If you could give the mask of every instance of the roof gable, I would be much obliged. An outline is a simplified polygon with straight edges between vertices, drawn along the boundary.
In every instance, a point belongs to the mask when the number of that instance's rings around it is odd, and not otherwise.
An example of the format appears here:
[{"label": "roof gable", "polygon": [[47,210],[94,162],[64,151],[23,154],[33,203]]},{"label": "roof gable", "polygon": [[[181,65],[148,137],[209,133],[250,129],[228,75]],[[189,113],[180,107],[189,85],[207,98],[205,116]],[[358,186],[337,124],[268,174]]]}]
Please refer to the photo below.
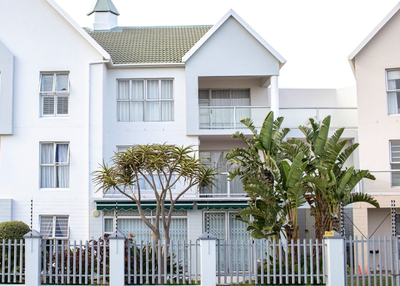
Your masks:
[{"label": "roof gable", "polygon": [[110,60],[110,55],[95,41],[70,17],[54,0],[46,0],[69,24],[92,46],[96,50],[102,55],[105,60]]},{"label": "roof gable", "polygon": [[240,24],[266,49],[280,62],[280,68],[286,63],[286,60],[270,45],[252,28],[234,11],[231,8],[221,19],[218,23],[213,26],[184,56],[182,59],[182,62],[186,62],[217,30],[231,17],[232,17]]},{"label": "roof gable", "polygon": [[389,13],[371,32],[356,48],[348,57],[348,59],[352,68],[353,72],[354,74],[355,72],[355,58],[360,51],[376,36],[379,32],[393,17],[399,10],[400,8],[400,1]]}]

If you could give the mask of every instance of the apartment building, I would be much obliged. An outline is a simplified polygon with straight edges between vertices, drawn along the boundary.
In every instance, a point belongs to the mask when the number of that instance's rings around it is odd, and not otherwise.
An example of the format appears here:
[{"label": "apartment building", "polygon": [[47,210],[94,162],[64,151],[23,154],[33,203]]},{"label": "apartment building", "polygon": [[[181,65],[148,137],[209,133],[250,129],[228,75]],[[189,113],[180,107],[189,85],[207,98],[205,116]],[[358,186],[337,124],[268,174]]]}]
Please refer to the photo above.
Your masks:
[{"label": "apartment building", "polygon": [[400,25],[400,3],[394,8],[350,55],[349,60],[355,76],[357,87],[358,123],[360,147],[359,154],[360,168],[369,170],[376,177],[376,181],[364,180],[362,188],[363,192],[373,195],[380,202],[381,209],[372,208],[366,204],[356,204],[353,209],[355,224],[354,234],[367,236],[376,235],[391,235],[392,225],[390,212],[391,208],[391,201],[395,200],[395,206],[400,207],[400,170],[400,152],[400,96],[400,54],[397,52],[400,46],[400,42],[397,36]]},{"label": "apartment building", "polygon": [[[33,203],[32,225],[48,239],[86,239],[115,231],[117,203],[118,205],[118,229],[128,235],[132,232],[138,240],[147,240],[152,233],[141,221],[134,203],[115,193],[104,194],[95,191],[90,174],[98,168],[98,164],[111,158],[115,152],[136,144],[163,143],[194,146],[201,156],[209,158],[208,165],[221,168],[217,186],[211,193],[193,189],[185,194],[174,214],[171,232],[172,239],[195,240],[206,228],[206,217],[210,218],[210,231],[222,239],[233,240],[249,238],[244,225],[234,219],[237,211],[247,205],[247,199],[239,181],[227,181],[228,167],[224,154],[243,143],[231,138],[231,134],[238,130],[249,132],[239,124],[242,117],[251,117],[258,128],[270,110],[285,117],[284,126],[292,128],[291,137],[303,137],[296,126],[304,124],[309,117],[321,119],[329,114],[333,116],[332,128],[347,127],[343,137],[358,142],[356,98],[354,88],[334,89],[279,89],[280,70],[287,61],[262,38],[235,11],[229,10],[215,25],[159,27],[118,27],[118,11],[111,1],[98,0],[93,10],[95,20],[93,28],[81,28],[52,0],[22,0],[7,2],[6,9],[0,9],[0,70],[1,74],[0,113],[0,221],[19,220],[31,224],[31,199]],[[305,210],[301,210],[301,232],[303,237],[312,236],[312,225]],[[154,198],[150,189],[143,197],[147,213],[150,217],[154,208]],[[350,162],[357,165],[357,155]],[[9,11],[18,11],[18,18]]]}]

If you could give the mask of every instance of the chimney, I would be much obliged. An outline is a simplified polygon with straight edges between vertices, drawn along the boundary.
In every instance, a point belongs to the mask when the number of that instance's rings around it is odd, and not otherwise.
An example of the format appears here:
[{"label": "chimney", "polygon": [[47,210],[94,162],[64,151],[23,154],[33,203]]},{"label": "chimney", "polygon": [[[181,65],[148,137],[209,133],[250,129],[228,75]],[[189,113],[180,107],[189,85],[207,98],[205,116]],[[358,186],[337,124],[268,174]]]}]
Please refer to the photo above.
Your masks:
[{"label": "chimney", "polygon": [[95,19],[93,27],[94,30],[109,30],[117,26],[118,25],[118,21],[117,17],[119,16],[119,12],[118,11],[112,2],[112,0],[97,0],[97,2],[94,7],[93,11],[86,15],[88,15],[89,16],[94,13],[95,13]]}]

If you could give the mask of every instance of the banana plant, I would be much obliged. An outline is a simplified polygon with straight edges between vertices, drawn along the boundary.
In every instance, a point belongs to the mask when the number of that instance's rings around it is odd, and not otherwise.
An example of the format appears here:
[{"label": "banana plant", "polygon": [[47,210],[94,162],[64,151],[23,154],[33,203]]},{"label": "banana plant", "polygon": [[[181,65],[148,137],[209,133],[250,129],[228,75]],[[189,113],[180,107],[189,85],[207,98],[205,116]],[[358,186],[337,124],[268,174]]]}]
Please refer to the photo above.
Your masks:
[{"label": "banana plant", "polygon": [[293,139],[289,141],[282,147],[288,158],[292,157],[295,150],[306,149],[309,147],[308,158],[309,163],[306,169],[306,175],[303,181],[307,182],[307,190],[305,194],[305,198],[310,207],[311,212],[315,219],[316,238],[322,239],[325,230],[337,229],[340,213],[340,203],[347,205],[357,202],[365,202],[379,208],[379,204],[374,198],[367,194],[354,193],[353,191],[357,184],[364,178],[374,180],[374,176],[370,174],[368,170],[355,170],[354,167],[347,168],[343,167],[347,160],[357,148],[359,144],[352,144],[345,148],[349,143],[347,139],[341,139],[344,128],[337,129],[332,136],[328,137],[330,127],[331,117],[327,116],[320,124],[310,118],[310,127],[306,126],[298,126],[305,136],[307,145],[297,139]]}]

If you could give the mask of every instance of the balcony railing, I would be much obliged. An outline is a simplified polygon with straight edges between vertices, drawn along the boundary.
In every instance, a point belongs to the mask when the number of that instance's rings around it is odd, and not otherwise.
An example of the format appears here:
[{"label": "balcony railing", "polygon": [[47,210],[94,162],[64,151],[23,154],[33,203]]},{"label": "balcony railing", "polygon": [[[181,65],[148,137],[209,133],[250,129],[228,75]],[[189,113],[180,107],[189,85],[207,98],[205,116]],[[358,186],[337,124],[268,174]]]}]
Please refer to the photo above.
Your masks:
[{"label": "balcony railing", "polygon": [[330,128],[339,128],[343,127],[348,128],[357,128],[358,124],[358,117],[357,108],[353,107],[294,107],[292,108],[279,108],[279,115],[285,118],[281,127],[296,128],[300,125],[307,125],[309,121],[308,118],[314,118],[318,122],[322,121],[326,116],[331,115],[331,121]]},{"label": "balcony railing", "polygon": [[270,109],[269,107],[257,106],[220,106],[218,107],[200,107],[199,112],[200,116],[199,120],[200,124],[200,129],[234,129],[247,128],[239,122],[243,118],[252,118],[253,121],[256,127],[261,127],[263,122]]},{"label": "balcony railing", "polygon": [[[270,107],[262,106],[234,106],[204,107],[199,107],[199,123],[200,129],[240,129],[247,128],[239,122],[243,118],[251,118],[256,128],[260,128],[266,116],[270,110]],[[353,107],[291,107],[289,108],[280,108],[279,110],[280,116],[284,117],[283,126],[281,127],[296,128],[300,125],[304,125],[308,124],[308,119],[313,118],[319,122],[325,118],[328,114],[332,116],[331,123],[331,128],[339,128],[343,127],[350,128],[357,128],[358,124],[358,119],[357,108]]]},{"label": "balcony railing", "polygon": [[201,188],[199,196],[202,197],[225,197],[242,196],[246,195],[245,191],[244,191],[242,183],[238,177],[231,181],[228,180],[229,173],[225,172],[216,176],[215,185],[210,190],[205,188]]}]

